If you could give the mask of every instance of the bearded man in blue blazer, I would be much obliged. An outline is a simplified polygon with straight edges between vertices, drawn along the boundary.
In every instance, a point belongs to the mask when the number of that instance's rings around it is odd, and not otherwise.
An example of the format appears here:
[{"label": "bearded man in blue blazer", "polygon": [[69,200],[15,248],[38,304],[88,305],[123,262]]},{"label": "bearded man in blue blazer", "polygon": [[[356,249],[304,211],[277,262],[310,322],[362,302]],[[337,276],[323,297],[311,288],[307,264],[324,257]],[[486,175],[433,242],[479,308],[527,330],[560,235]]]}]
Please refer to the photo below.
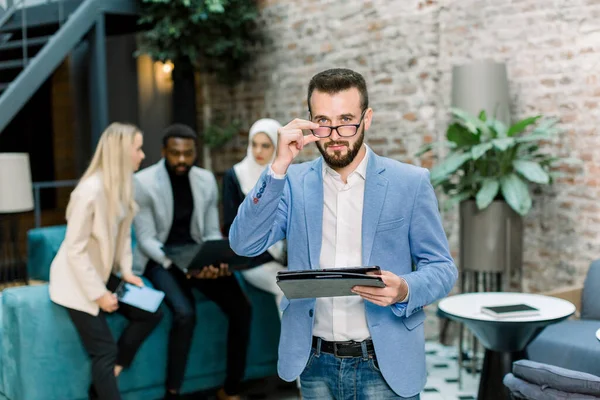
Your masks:
[{"label": "bearded man in blue blazer", "polygon": [[[359,296],[289,300],[284,298],[280,306],[283,311],[278,370],[281,377],[288,382],[300,377],[303,399],[417,399],[426,382],[426,372],[423,323],[425,318],[423,307],[447,295],[455,284],[457,273],[441,222],[436,198],[427,170],[376,155],[363,141],[372,122],[373,111],[369,106],[365,80],[359,73],[345,69],[331,69],[313,76],[308,89],[309,120],[296,119],[280,129],[276,158],[241,205],[230,232],[231,246],[237,254],[254,256],[262,253],[279,240],[287,238],[289,270],[380,265],[385,288],[356,287],[352,290]],[[303,147],[315,141],[322,156],[311,162],[291,165]]]}]

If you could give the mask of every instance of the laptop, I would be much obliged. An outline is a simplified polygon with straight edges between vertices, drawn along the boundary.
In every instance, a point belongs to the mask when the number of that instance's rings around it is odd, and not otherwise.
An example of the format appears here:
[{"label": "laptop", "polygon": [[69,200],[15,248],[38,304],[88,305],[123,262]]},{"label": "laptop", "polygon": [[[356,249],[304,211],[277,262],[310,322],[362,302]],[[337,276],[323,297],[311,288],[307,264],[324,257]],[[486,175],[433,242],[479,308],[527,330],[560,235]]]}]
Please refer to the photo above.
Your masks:
[{"label": "laptop", "polygon": [[220,239],[218,240],[210,240],[199,244],[195,243],[179,245],[167,245],[162,248],[165,254],[175,265],[178,268],[187,274],[193,271],[199,271],[205,267],[211,265],[217,267],[222,263],[228,264],[230,270],[241,270],[251,268],[251,258],[237,255],[231,248],[228,239]]}]

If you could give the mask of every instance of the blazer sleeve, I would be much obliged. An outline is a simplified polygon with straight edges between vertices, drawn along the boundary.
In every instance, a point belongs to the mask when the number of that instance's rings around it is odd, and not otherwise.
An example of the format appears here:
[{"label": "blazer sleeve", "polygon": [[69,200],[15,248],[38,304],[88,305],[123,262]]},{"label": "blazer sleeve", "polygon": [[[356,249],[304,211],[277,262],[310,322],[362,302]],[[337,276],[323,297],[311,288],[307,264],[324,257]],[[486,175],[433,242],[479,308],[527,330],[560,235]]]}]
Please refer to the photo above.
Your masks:
[{"label": "blazer sleeve", "polygon": [[211,194],[205,213],[204,229],[203,238],[205,241],[222,239],[223,237],[220,226],[218,203],[219,192],[216,180],[211,173],[211,179],[210,186],[212,187]]},{"label": "blazer sleeve", "polygon": [[253,257],[261,254],[274,244],[286,237],[288,217],[288,207],[290,196],[290,187],[286,177],[279,179],[269,173],[269,167],[258,181],[256,185],[243,201],[229,233],[230,245],[236,254],[249,257]]},{"label": "blazer sleeve", "polygon": [[152,205],[152,199],[138,179],[136,177],[135,194],[135,199],[139,209],[133,221],[134,226],[137,239],[137,244],[145,255],[156,262],[162,265],[167,262],[167,258],[162,249],[163,244],[158,240],[157,235],[156,222],[153,214]]},{"label": "blazer sleeve", "polygon": [[95,193],[76,190],[71,193],[70,203],[68,209],[66,235],[63,243],[66,250],[68,264],[73,272],[83,291],[90,301],[95,301],[104,295],[107,291],[105,284],[92,263],[87,250],[87,246],[91,236],[94,214],[94,207]]},{"label": "blazer sleeve", "polygon": [[410,295],[405,310],[392,308],[395,314],[400,316],[404,311],[407,317],[419,311],[425,306],[445,296],[450,292],[456,281],[458,272],[450,253],[448,243],[442,223],[434,190],[430,182],[428,170],[424,170],[419,182],[412,213],[409,229],[409,241],[412,260],[417,270],[403,276],[410,289]]},{"label": "blazer sleeve", "polygon": [[240,206],[243,200],[242,194],[240,191],[236,178],[234,169],[232,168],[226,172],[223,178],[223,194],[222,192],[223,206],[224,232],[225,236],[228,236],[232,224],[237,214],[239,206]]}]

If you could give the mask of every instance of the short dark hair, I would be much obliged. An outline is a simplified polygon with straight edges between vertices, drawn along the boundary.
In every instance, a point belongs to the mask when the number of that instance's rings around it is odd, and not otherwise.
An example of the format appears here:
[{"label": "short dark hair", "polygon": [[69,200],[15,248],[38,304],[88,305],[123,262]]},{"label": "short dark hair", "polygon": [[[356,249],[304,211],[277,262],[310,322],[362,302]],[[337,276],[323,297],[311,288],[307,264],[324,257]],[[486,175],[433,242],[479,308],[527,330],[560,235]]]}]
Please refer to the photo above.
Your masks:
[{"label": "short dark hair", "polygon": [[312,78],[309,84],[307,100],[309,112],[311,112],[311,106],[310,102],[313,91],[316,90],[329,94],[335,94],[351,88],[357,88],[360,94],[361,100],[361,111],[368,109],[368,94],[365,80],[362,75],[349,69],[336,68],[324,71],[317,74]]},{"label": "short dark hair", "polygon": [[173,124],[167,127],[163,132],[163,147],[166,147],[169,139],[172,138],[176,138],[191,139],[197,142],[197,135],[195,131],[191,127],[187,125],[177,123],[179,124]]}]

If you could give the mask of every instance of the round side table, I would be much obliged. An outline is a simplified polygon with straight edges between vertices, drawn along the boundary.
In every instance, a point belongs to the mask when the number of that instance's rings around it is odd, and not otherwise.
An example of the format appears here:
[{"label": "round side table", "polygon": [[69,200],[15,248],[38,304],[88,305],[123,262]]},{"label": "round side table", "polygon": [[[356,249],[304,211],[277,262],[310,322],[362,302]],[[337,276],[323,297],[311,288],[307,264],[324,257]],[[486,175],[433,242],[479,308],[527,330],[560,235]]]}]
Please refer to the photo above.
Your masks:
[{"label": "round side table", "polygon": [[[479,340],[486,350],[479,386],[478,399],[485,400],[504,400],[509,398],[509,394],[502,382],[503,377],[511,371],[513,362],[520,359],[526,358],[525,348],[547,325],[566,319],[575,312],[575,305],[565,300],[543,295],[508,292],[480,292],[456,295],[444,299],[438,304],[439,313],[445,317],[465,324]],[[480,312],[483,306],[499,306],[523,303],[539,309],[539,314],[531,316],[496,318]]]}]

